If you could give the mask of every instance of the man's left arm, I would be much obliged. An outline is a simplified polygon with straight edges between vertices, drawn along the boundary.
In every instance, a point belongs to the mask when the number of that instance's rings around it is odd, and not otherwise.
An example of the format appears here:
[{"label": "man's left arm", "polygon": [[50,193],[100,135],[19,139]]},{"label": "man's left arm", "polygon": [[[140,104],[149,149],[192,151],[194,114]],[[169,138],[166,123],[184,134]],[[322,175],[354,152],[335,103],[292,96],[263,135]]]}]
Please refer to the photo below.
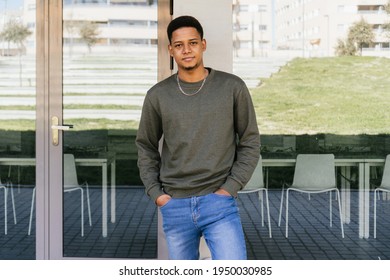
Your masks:
[{"label": "man's left arm", "polygon": [[236,95],[235,100],[234,114],[235,122],[235,131],[237,135],[236,159],[233,164],[230,175],[228,177],[225,183],[221,188],[229,193],[233,196],[237,196],[237,192],[243,188],[250,179],[258,162],[260,154],[260,137],[253,103],[248,89],[244,84],[241,91]]}]

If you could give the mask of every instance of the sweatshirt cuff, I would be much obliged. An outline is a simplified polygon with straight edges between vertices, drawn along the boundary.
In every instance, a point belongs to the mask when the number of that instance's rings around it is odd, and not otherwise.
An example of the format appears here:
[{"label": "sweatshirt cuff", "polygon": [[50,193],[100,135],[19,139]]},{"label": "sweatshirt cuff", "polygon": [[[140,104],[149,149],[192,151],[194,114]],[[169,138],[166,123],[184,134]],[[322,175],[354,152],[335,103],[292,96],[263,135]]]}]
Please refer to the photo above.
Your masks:
[{"label": "sweatshirt cuff", "polygon": [[148,194],[152,201],[155,203],[158,197],[165,194],[162,189],[163,188],[159,187],[156,186],[149,190]]},{"label": "sweatshirt cuff", "polygon": [[242,187],[240,183],[230,177],[228,177],[226,181],[226,182],[220,187],[230,193],[233,197],[237,197],[237,195],[238,191],[242,189]]}]

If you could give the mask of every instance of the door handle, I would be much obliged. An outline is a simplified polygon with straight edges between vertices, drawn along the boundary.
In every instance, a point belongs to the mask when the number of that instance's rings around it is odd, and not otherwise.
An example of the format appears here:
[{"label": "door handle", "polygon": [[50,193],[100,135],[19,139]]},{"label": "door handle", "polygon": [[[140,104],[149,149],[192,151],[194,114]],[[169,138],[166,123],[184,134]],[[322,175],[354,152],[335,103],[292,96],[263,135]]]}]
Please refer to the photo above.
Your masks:
[{"label": "door handle", "polygon": [[59,142],[59,130],[68,130],[74,127],[72,126],[74,125],[68,125],[62,124],[64,125],[59,125],[59,120],[57,116],[53,116],[51,120],[52,138],[52,143],[54,146],[58,146]]},{"label": "door handle", "polygon": [[52,125],[51,127],[52,129],[63,130],[70,130],[68,129],[73,128],[73,125]]}]

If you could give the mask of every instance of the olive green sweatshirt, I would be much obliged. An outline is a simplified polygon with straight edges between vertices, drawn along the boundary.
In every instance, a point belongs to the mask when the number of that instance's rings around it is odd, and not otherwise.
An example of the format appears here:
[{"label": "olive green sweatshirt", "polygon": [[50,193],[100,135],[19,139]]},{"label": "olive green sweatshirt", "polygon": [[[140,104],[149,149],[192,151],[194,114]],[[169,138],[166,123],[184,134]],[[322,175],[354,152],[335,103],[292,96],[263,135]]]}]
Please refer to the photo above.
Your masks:
[{"label": "olive green sweatshirt", "polygon": [[[136,142],[138,149],[138,165],[141,177],[146,189],[146,193],[154,201],[161,195],[166,193],[175,198],[181,198],[208,194],[222,188],[234,196],[242,189],[249,180],[259,159],[260,145],[260,139],[254,110],[250,94],[244,82],[237,76],[208,68],[209,73],[203,86],[200,91],[196,92],[202,85],[202,81],[195,83],[187,83],[180,80],[180,85],[186,94],[197,93],[189,97],[182,93],[179,88],[176,74],[158,83],[148,91],[144,103]],[[161,156],[159,150],[159,141],[162,137]]]}]

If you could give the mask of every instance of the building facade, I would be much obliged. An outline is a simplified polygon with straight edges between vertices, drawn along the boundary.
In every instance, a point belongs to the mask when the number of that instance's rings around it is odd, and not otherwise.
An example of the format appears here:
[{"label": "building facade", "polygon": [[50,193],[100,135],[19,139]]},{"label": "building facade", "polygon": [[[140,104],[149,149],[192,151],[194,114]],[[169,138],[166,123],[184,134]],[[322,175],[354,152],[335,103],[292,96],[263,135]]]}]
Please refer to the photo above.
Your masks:
[{"label": "building facade", "polygon": [[[80,25],[86,22],[95,24],[98,30],[98,45],[122,45],[126,44],[145,45],[157,45],[157,16],[156,18],[157,1],[143,0],[135,0],[130,1],[120,0],[89,1],[85,0],[69,0],[64,2],[64,43],[68,44],[72,42],[80,42],[80,35],[74,30],[78,23]],[[84,12],[88,9],[88,13]]]},{"label": "building facade", "polygon": [[275,0],[275,31],[277,35],[275,45],[277,49],[301,49],[304,56],[330,56],[334,55],[334,49],[337,43],[338,39],[346,39],[350,27],[362,18],[368,22],[372,27],[376,36],[373,46],[366,46],[366,51],[374,51],[376,55],[389,54],[389,38],[383,28],[383,25],[388,22],[390,17],[386,12],[384,7],[389,0],[379,0],[375,1],[361,0],[331,0],[327,1],[313,0]]},{"label": "building facade", "polygon": [[[301,50],[303,56],[333,56],[335,47],[339,39],[346,39],[350,27],[356,22],[363,18],[371,25],[376,36],[374,44],[370,46],[365,46],[363,54],[376,55],[390,55],[389,32],[384,29],[384,24],[390,22],[390,16],[384,9],[389,0],[378,0],[374,1],[364,0],[331,0],[327,1],[313,0],[232,0],[233,34],[232,42],[235,56],[267,56],[270,51],[279,50]],[[64,45],[84,46],[77,29],[85,23],[93,24],[97,30],[97,46],[124,45],[129,44],[147,46],[157,46],[157,0],[64,0],[63,5]],[[4,9],[1,13],[0,27],[4,26],[10,18],[21,18],[34,32],[35,10],[35,0],[25,0],[23,10]],[[35,33],[28,38],[27,44],[31,46],[35,45]]]},{"label": "building facade", "polygon": [[273,1],[269,0],[235,0],[233,3],[233,44],[236,57],[237,56],[267,56],[269,50],[273,48],[274,34],[274,18],[275,14],[273,10]]},{"label": "building facade", "polygon": [[[128,45],[157,46],[157,0],[63,0],[63,28],[64,32],[63,37],[64,46],[71,45],[75,47],[85,45],[79,34],[79,29],[88,24],[96,29],[97,46]],[[18,17],[23,19],[24,24],[28,26],[35,32],[35,19],[36,7],[35,0],[24,0],[23,10],[18,12]],[[29,37],[27,42],[29,46],[35,46],[35,34]],[[12,17],[15,17],[15,11],[12,12],[8,11],[7,20]]]}]

